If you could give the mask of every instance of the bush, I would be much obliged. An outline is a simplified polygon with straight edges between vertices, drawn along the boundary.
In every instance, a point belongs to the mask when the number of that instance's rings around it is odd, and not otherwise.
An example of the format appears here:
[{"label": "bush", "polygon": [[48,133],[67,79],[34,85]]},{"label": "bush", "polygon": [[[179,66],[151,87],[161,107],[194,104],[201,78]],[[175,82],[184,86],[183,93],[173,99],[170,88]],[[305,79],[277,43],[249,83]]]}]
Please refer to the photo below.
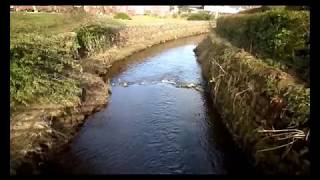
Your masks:
[{"label": "bush", "polygon": [[35,103],[49,102],[53,103],[66,104],[77,102],[81,90],[79,86],[79,82],[74,75],[80,72],[81,66],[78,60],[79,56],[79,52],[84,51],[86,55],[91,55],[95,52],[110,47],[114,42],[118,42],[117,28],[93,24],[80,27],[76,33],[65,33],[54,36],[48,35],[41,35],[38,33],[16,33],[10,39],[10,111],[13,112],[20,106]]},{"label": "bush", "polygon": [[190,16],[186,19],[189,20],[209,20],[213,17],[208,13],[204,12],[201,12],[197,13],[189,15]]},{"label": "bush", "polygon": [[117,31],[118,33],[119,28],[109,27],[111,26],[105,26],[97,24],[90,24],[92,25],[87,25],[80,27],[77,31],[77,37],[80,48],[79,50],[81,56],[89,56],[93,54],[94,53],[104,50],[108,48],[113,44],[119,41],[119,37]]},{"label": "bush", "polygon": [[116,13],[114,16],[115,19],[132,20],[128,14],[121,12],[120,13]]},{"label": "bush", "polygon": [[43,100],[47,100],[51,102],[60,103],[66,103],[75,100],[74,98],[79,94],[80,90],[77,82],[69,77],[70,73],[78,69],[77,62],[72,60],[77,53],[77,45],[72,37],[44,37],[33,34],[29,36],[23,35],[10,44],[10,109],[13,111],[18,105],[25,105]]},{"label": "bush", "polygon": [[288,68],[292,68],[298,75],[302,79],[309,82],[309,47],[310,49],[309,40],[309,27],[310,29],[309,15],[308,11],[290,11],[283,8],[279,8],[261,13],[247,14],[236,15],[218,18],[216,31],[220,35],[227,38],[236,45],[244,48],[264,57],[272,59],[283,64]]}]

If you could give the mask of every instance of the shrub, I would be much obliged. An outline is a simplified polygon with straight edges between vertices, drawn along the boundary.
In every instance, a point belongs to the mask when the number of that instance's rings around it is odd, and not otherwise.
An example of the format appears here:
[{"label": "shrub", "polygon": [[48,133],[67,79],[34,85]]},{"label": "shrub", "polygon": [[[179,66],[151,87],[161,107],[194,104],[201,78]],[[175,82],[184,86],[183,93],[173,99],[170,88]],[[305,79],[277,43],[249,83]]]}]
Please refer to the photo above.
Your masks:
[{"label": "shrub", "polygon": [[236,45],[244,48],[265,57],[270,58],[283,64],[288,68],[295,70],[300,78],[309,82],[309,29],[310,25],[309,18],[309,11],[290,11],[283,8],[279,8],[261,13],[247,14],[236,15],[218,18],[216,31],[222,36],[227,38]]},{"label": "shrub", "polygon": [[209,13],[205,12],[198,12],[200,13],[196,13],[189,15],[190,16],[186,19],[189,20],[210,20],[212,17]]},{"label": "shrub", "polygon": [[119,37],[117,33],[118,32],[118,28],[111,27],[109,26],[105,26],[97,24],[90,24],[92,25],[87,25],[80,27],[77,31],[77,37],[80,48],[79,50],[81,56],[89,56],[95,53],[110,47],[110,46],[118,41],[119,41]]},{"label": "shrub", "polygon": [[115,19],[132,20],[128,14],[121,12],[120,13],[116,13],[114,16]]},{"label": "shrub", "polygon": [[74,39],[69,37],[46,37],[38,36],[33,34],[29,36],[24,35],[12,42],[10,46],[10,110],[14,110],[17,105],[25,105],[42,100],[46,100],[57,103],[66,103],[75,100],[74,98],[79,94],[80,90],[77,82],[69,77],[73,70],[78,70],[77,62],[72,60],[74,55],[77,54],[77,43],[72,43]]}]

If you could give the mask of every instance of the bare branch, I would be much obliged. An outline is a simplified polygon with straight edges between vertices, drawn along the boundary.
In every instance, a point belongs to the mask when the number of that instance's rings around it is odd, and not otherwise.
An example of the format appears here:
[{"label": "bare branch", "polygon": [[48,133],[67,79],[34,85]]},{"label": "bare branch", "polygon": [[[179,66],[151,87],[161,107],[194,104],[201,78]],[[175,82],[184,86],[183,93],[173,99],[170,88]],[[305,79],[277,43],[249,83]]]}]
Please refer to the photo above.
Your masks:
[{"label": "bare branch", "polygon": [[261,152],[274,150],[282,148],[292,144],[296,141],[294,139],[292,142],[282,145],[270,148],[259,150],[256,152]]},{"label": "bare branch", "polygon": [[214,58],[212,59],[215,64],[218,65],[219,68],[226,74],[228,74],[222,67],[219,63],[216,62]]}]

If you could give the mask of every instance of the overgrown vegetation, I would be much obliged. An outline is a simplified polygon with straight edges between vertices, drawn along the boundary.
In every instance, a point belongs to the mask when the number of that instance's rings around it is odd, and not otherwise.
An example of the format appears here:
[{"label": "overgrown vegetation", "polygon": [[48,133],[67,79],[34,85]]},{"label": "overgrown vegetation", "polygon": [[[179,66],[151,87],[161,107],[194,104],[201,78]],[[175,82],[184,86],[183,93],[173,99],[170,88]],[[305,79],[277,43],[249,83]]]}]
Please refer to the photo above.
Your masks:
[{"label": "overgrown vegetation", "polygon": [[67,104],[76,101],[80,91],[78,84],[74,79],[70,78],[71,73],[80,70],[77,62],[72,59],[76,56],[78,46],[74,42],[74,36],[64,35],[54,37],[38,36],[35,34],[30,34],[28,35],[22,35],[16,38],[15,42],[10,45],[10,107],[13,111],[18,105],[26,105],[30,103],[37,103],[44,101],[55,103],[62,103]]},{"label": "overgrown vegetation", "polygon": [[310,165],[308,154],[309,142],[308,135],[310,131],[309,127],[310,103],[310,89],[296,82],[295,78],[274,67],[270,66],[263,61],[221,39],[215,34],[211,34],[208,39],[199,44],[196,51],[200,62],[208,80],[208,84],[214,100],[227,126],[232,133],[236,141],[250,156],[254,158],[258,167],[265,172],[273,174],[277,173],[288,174],[308,174]]},{"label": "overgrown vegetation", "polygon": [[121,12],[118,13],[117,12],[114,16],[115,19],[132,20],[130,16],[128,14]]},{"label": "overgrown vegetation", "polygon": [[[80,55],[90,55],[94,52],[99,51],[110,46],[116,39],[114,35],[116,27],[122,27],[120,23],[115,20],[104,18],[96,19],[82,11],[76,10],[68,13],[59,14],[55,13],[35,13],[15,12],[10,14],[10,109],[13,113],[19,107],[35,103],[53,103],[66,105],[77,103],[81,90],[79,86],[79,80],[74,76],[82,70],[79,60]],[[85,54],[79,54],[80,51]]]},{"label": "overgrown vegetation", "polygon": [[188,16],[187,20],[203,20],[207,21],[212,19],[213,17],[212,15],[207,12],[202,11],[204,12],[193,13]]},{"label": "overgrown vegetation", "polygon": [[264,12],[249,14],[244,14],[222,17],[217,20],[217,26],[216,31],[222,36],[227,38],[237,46],[242,47],[255,54],[264,57],[264,59],[269,58],[284,65],[286,69],[293,70],[298,77],[309,83],[309,79],[310,69],[309,65],[310,61],[309,52],[310,48],[309,37],[310,32],[309,11],[298,11],[288,10],[285,8],[276,8]]},{"label": "overgrown vegetation", "polygon": [[[98,53],[103,50],[107,49],[113,45],[117,45],[120,40],[119,30],[126,25],[131,26],[152,24],[161,22],[170,25],[182,21],[177,19],[173,20],[159,19],[151,17],[137,17],[132,21],[122,21],[103,17],[95,18],[85,14],[81,11],[73,11],[75,12],[61,14],[53,13],[25,13],[15,12],[10,14],[10,108],[11,112],[20,107],[24,107],[28,105],[46,103],[53,103],[66,105],[78,103],[81,92],[79,76],[79,72],[88,70],[79,59]],[[94,68],[93,72],[97,71]]]},{"label": "overgrown vegetation", "polygon": [[115,27],[96,24],[91,24],[93,25],[87,25],[80,27],[77,31],[77,38],[80,48],[80,52],[82,56],[89,56],[95,53],[99,52],[108,48],[115,44],[119,41],[119,34],[117,33],[120,29],[119,27]]},{"label": "overgrown vegetation", "polygon": [[[55,36],[40,35],[32,33],[23,33],[19,34],[11,41],[10,52],[10,107],[13,110],[20,105],[26,105],[32,103],[39,103],[45,101],[47,102],[67,104],[76,101],[80,93],[79,82],[72,75],[80,71],[81,67],[78,60],[79,55],[89,55],[107,48],[117,41],[117,28],[109,26],[95,25],[85,25],[79,28],[76,33],[66,33]],[[80,51],[85,54],[79,54]]]}]

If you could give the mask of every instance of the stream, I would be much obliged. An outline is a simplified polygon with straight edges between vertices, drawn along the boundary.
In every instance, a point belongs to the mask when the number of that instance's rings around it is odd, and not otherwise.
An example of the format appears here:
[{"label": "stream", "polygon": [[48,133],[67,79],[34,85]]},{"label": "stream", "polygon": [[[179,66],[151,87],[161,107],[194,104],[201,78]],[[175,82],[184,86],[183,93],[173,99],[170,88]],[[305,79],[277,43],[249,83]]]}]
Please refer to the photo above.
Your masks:
[{"label": "stream", "polygon": [[210,98],[204,88],[206,83],[202,77],[200,66],[193,51],[196,46],[206,35],[200,35],[168,42],[164,44],[158,45],[137,53],[122,61],[116,62],[111,68],[108,76],[112,85],[108,104],[105,108],[89,117],[71,143],[68,149],[60,159],[64,172],[75,174],[244,174],[253,173],[250,165],[236,146],[227,130],[222,123],[219,115],[216,111]]}]

